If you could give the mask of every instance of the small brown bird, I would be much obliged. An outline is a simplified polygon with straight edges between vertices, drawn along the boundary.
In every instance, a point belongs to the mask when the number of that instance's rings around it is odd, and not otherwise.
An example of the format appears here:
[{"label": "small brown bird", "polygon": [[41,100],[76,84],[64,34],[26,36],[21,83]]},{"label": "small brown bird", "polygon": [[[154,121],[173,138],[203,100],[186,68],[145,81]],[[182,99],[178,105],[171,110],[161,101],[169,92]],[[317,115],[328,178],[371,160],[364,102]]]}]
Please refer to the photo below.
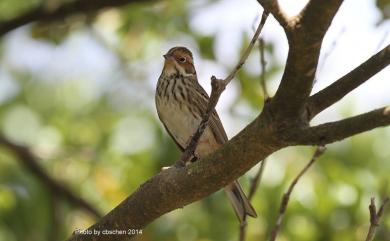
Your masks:
[{"label": "small brown bird", "polygon": [[[182,151],[186,148],[199,125],[206,110],[209,98],[208,95],[198,82],[196,71],[194,65],[192,53],[186,47],[174,47],[164,55],[165,61],[163,69],[157,84],[155,98],[158,115],[164,126],[167,131]],[[229,140],[215,109],[210,117],[208,126],[205,130],[200,139],[195,151],[195,158],[201,158],[213,152]],[[257,214],[245,195],[237,180],[225,187],[226,192],[237,216],[242,224],[245,214],[256,218]]]}]

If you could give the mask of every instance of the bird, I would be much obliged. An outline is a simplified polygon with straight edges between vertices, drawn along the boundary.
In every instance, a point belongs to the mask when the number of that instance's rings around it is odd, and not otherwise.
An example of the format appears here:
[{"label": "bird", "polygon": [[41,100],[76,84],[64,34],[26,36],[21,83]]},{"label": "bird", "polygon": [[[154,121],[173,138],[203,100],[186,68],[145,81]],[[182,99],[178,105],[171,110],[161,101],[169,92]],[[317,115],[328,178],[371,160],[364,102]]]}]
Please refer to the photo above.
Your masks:
[{"label": "bird", "polygon": [[[193,53],[187,47],[178,46],[172,48],[163,56],[165,60],[162,72],[158,80],[156,88],[155,101],[158,116],[163,125],[168,133],[180,149],[184,152],[197,129],[206,111],[209,99],[208,94],[198,82],[197,75],[194,65]],[[228,141],[228,138],[220,119],[215,109],[211,113],[208,125],[200,138],[193,155],[196,159],[202,158],[215,151]],[[256,211],[252,206],[242,189],[238,181],[235,180],[224,188],[240,223],[241,224],[245,223],[246,215],[253,217],[257,217]]]}]

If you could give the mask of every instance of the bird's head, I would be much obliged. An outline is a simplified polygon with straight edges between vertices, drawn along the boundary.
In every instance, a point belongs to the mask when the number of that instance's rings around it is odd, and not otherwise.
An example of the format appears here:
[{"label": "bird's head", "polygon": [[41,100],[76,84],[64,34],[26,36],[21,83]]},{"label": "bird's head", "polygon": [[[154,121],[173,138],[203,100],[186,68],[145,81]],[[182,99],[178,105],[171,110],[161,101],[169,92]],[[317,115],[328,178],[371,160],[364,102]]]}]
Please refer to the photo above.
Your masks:
[{"label": "bird's head", "polygon": [[165,60],[163,72],[168,75],[177,74],[179,74],[185,76],[192,76],[196,75],[196,73],[193,61],[193,56],[191,52],[191,51],[184,47],[173,47],[175,48],[171,48],[165,55],[162,56],[166,59]]}]

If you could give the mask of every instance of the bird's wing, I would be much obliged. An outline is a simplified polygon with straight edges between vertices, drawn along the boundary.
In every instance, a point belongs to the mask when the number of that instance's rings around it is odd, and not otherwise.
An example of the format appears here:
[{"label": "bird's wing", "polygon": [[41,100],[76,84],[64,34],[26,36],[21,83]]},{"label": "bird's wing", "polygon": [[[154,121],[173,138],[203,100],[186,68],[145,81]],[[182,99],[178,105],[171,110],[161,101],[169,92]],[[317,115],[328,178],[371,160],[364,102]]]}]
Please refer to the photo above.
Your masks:
[{"label": "bird's wing", "polygon": [[228,138],[223,126],[217,113],[215,109],[214,109],[211,116],[209,121],[209,125],[214,134],[215,134],[217,142],[221,144],[221,145],[227,142],[228,140]]},{"label": "bird's wing", "polygon": [[161,118],[160,117],[161,122],[162,122],[165,129],[167,131],[171,138],[176,144],[182,152],[184,151],[186,147],[183,147],[175,138],[175,137],[169,130]]}]

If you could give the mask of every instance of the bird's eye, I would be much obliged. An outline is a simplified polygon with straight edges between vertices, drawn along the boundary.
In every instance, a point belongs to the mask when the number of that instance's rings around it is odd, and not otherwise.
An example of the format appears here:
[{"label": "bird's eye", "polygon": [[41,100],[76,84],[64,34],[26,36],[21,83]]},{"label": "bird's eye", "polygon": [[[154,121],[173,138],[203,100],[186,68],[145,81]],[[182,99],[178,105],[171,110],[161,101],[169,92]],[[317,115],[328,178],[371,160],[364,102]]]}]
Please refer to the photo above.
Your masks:
[{"label": "bird's eye", "polygon": [[186,62],[186,58],[185,57],[181,57],[177,60],[179,60],[179,62],[184,63]]}]

